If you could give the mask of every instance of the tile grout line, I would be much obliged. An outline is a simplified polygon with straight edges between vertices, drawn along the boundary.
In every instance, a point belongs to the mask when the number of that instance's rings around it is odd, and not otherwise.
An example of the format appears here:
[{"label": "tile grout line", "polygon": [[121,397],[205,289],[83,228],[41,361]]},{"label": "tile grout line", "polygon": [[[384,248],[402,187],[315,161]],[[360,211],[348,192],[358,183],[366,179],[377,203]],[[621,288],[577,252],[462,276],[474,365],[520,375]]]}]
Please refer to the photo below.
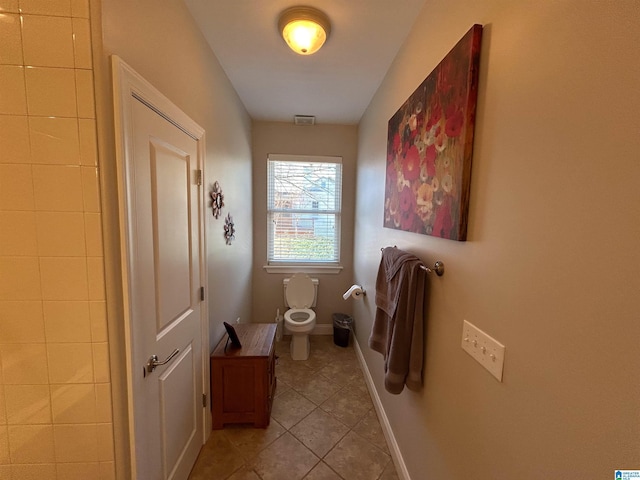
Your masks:
[{"label": "tile grout line", "polygon": [[[365,422],[372,412],[380,430],[379,419],[366,385],[364,390],[353,382],[365,380],[354,351],[344,350],[340,351],[326,340],[317,341],[312,344],[312,353],[324,352],[314,359],[314,367],[301,363],[297,363],[290,359],[290,354],[283,342],[276,342],[276,350],[279,357],[276,369],[279,387],[287,387],[284,391],[277,392],[274,397],[274,403],[290,392],[289,396],[295,396],[314,406],[300,418],[294,417],[292,424],[287,427],[283,424],[283,418],[278,419],[272,409],[272,421],[283,429],[280,433],[247,457],[239,453],[242,463],[225,479],[233,479],[241,471],[252,474],[259,479],[263,478],[256,467],[256,461],[264,451],[270,448],[287,434],[318,460],[299,478],[304,479],[310,478],[311,473],[321,464],[339,479],[345,478],[330,464],[324,460],[351,434],[369,446],[374,452],[383,454],[387,460],[373,480],[380,480],[387,471],[388,466],[393,463],[389,452],[384,450],[374,438],[368,438],[357,431],[368,427]],[[315,411],[327,416],[345,428],[345,432],[337,437],[329,440],[331,446],[322,456],[302,439],[302,427],[295,429],[311,416]],[[337,404],[333,412],[325,410],[322,406],[333,398],[342,398],[350,394],[357,398],[361,395],[365,395],[371,404],[364,412],[356,413],[353,422],[345,423],[345,419],[335,413],[349,409],[349,405]],[[337,390],[326,395],[320,402],[316,396],[313,401],[303,393],[309,387],[305,380],[318,377],[324,379],[327,383],[337,385]],[[323,369],[336,364],[343,365],[337,368],[336,375],[348,378],[338,378],[338,383],[326,372],[322,373]],[[221,435],[237,453],[241,449],[223,429]],[[200,457],[192,473],[194,480],[205,477],[195,476]],[[353,370],[357,371],[357,381],[353,376]],[[378,435],[374,426],[372,436]],[[290,383],[281,379],[282,374]],[[296,460],[292,457],[291,464],[295,464]],[[382,436],[382,441],[386,443],[386,439]],[[309,368],[307,373],[303,367]],[[285,424],[291,423],[284,419]]]}]

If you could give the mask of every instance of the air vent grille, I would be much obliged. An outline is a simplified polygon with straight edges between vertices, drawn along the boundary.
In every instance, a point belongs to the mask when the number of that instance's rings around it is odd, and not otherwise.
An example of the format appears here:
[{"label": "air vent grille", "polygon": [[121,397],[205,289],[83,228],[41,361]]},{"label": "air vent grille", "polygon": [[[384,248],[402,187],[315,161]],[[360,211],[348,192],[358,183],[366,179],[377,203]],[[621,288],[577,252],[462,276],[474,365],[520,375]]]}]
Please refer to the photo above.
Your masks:
[{"label": "air vent grille", "polygon": [[315,116],[305,115],[295,115],[294,118],[294,124],[300,126],[311,126],[315,124]]}]

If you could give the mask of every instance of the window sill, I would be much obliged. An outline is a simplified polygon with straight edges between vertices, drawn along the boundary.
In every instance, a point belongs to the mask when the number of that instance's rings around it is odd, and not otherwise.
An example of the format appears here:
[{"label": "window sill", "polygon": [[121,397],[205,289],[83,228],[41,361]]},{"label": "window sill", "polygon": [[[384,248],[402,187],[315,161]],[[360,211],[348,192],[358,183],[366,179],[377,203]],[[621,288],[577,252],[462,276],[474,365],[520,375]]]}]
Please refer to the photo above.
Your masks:
[{"label": "window sill", "polygon": [[343,268],[341,265],[333,265],[329,266],[325,265],[310,265],[264,265],[263,267],[267,273],[290,273],[301,272],[313,274],[339,274]]}]

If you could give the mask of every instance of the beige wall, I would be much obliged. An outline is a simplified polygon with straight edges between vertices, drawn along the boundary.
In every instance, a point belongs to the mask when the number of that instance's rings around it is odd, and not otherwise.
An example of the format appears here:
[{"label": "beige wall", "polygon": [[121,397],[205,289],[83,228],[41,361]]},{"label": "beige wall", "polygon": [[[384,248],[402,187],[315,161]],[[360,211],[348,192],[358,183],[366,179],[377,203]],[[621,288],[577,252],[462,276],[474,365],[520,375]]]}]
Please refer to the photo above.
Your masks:
[{"label": "beige wall", "polygon": [[112,479],[115,475],[109,361],[101,224],[102,218],[98,178],[101,168],[98,162],[96,136],[96,114],[93,92],[93,69],[89,3],[85,0],[36,2],[1,0],[0,5],[0,201],[0,433],[0,479],[40,478],[45,479]]},{"label": "beige wall", "polygon": [[[372,290],[382,247],[393,244],[416,253],[427,262],[442,259],[447,268],[443,278],[429,278],[424,389],[419,393],[386,394],[382,381],[382,357],[366,347],[375,306],[373,294],[354,306],[359,341],[412,479],[467,479],[611,478],[615,468],[638,468],[640,427],[639,405],[640,271],[639,230],[640,206],[640,119],[640,65],[637,48],[640,43],[640,9],[636,1],[571,1],[428,0],[406,42],[364,116],[359,131],[354,278]],[[462,243],[382,228],[387,121],[473,23],[484,24],[468,240]],[[499,383],[460,348],[463,318],[471,321],[506,345],[504,383]]]},{"label": "beige wall", "polygon": [[[118,243],[113,142],[109,55],[115,53],[206,130],[206,154],[204,183],[208,193],[214,182],[219,181],[224,194],[225,206],[220,217],[215,220],[208,208],[206,214],[210,348],[214,347],[224,333],[222,322],[251,317],[252,212],[250,140],[251,126],[248,114],[183,2],[179,0],[157,2],[149,0],[138,1],[110,0],[96,3],[102,14],[101,21],[96,28],[101,28],[103,48],[99,53],[100,72],[98,76],[101,112],[100,130],[105,168],[104,188],[107,211],[106,247],[109,253],[107,267],[110,314],[110,336],[114,339],[112,353],[115,360],[112,364],[114,383],[116,439],[124,439],[126,424],[126,395],[124,389],[125,372],[121,370],[124,355],[122,337],[122,308],[118,296]],[[224,218],[229,212],[236,225],[236,238],[232,245],[226,245],[223,235]],[[128,478],[126,444],[117,441],[122,462],[118,462],[119,478]]]},{"label": "beige wall", "polygon": [[[212,348],[221,337],[224,330],[221,322],[251,317],[251,272],[252,248],[251,135],[250,118],[221,67],[183,2],[179,0],[163,1],[161,7],[153,0],[136,1],[110,0],[102,3],[104,51],[103,63],[111,53],[118,55],[180,108],[206,131],[206,150],[205,183],[208,192],[215,181],[219,182],[224,194],[225,207],[217,221],[208,209],[206,219],[209,272],[209,292]],[[224,218],[229,212],[232,216],[236,227],[236,239],[229,247],[223,236]]]},{"label": "beige wall", "polygon": [[342,229],[341,233],[341,262],[344,268],[339,274],[309,274],[319,279],[318,302],[316,309],[317,324],[327,324],[332,322],[331,313],[339,312],[350,314],[352,310],[353,300],[344,301],[342,295],[352,283],[353,273],[353,227],[355,192],[355,167],[357,148],[357,127],[340,125],[296,126],[292,124],[271,122],[254,122],[253,127],[253,187],[254,217],[253,272],[254,284],[253,307],[255,322],[272,322],[278,307],[283,314],[285,308],[284,304],[282,280],[292,274],[279,274],[267,273],[263,267],[266,263],[267,246],[266,225],[266,191],[267,157],[269,153],[288,154],[341,156],[343,160]]}]

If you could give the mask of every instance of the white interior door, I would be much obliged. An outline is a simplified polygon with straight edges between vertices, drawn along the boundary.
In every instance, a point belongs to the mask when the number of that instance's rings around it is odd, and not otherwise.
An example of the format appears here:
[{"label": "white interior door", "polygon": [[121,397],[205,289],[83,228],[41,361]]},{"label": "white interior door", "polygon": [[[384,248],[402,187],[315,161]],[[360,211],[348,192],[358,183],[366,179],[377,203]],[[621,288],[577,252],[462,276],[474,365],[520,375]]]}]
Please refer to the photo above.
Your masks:
[{"label": "white interior door", "polygon": [[204,269],[201,177],[202,171],[202,132],[194,134],[181,125],[181,120],[161,105],[155,105],[153,96],[135,89],[122,107],[125,151],[121,174],[124,206],[121,210],[126,236],[125,240],[129,335],[128,356],[132,447],[134,476],[141,480],[187,479],[203,442],[203,384],[203,320],[206,324],[206,306],[201,298]]}]

